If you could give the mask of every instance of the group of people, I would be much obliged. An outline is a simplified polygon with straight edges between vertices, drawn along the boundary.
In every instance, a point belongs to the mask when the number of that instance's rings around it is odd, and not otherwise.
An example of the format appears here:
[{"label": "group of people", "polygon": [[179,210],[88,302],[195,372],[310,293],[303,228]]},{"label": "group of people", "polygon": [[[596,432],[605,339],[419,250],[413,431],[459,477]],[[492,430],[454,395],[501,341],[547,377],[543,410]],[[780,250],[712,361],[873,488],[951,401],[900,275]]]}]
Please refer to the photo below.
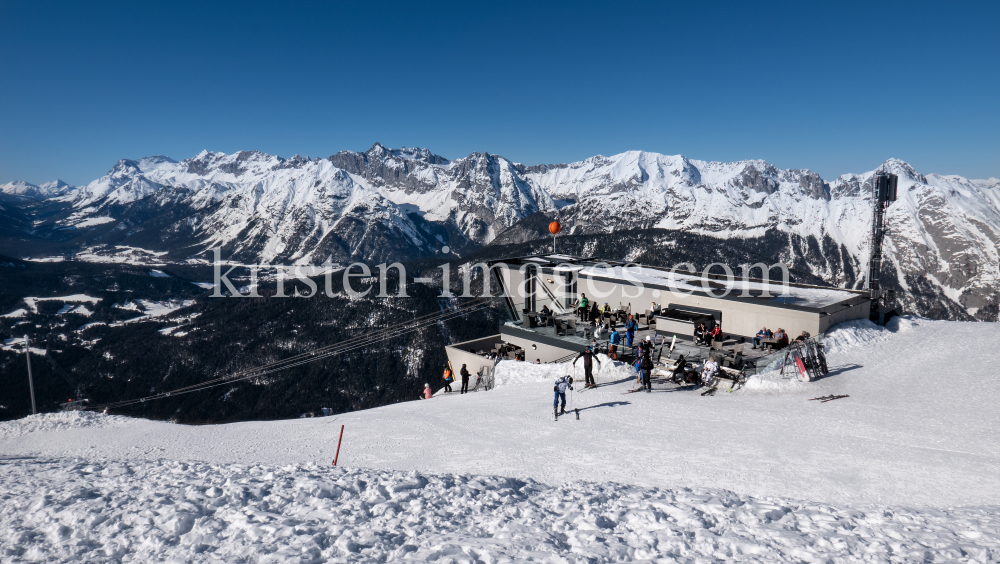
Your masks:
[{"label": "group of people", "polygon": [[[768,340],[771,348],[776,350],[786,347],[789,343],[789,337],[783,328],[779,328],[773,332],[765,327],[758,331],[753,339],[753,348],[755,349],[759,346],[763,347],[765,340]],[[809,337],[808,332],[803,331],[801,335],[795,340],[800,341]]]},{"label": "group of people", "polygon": [[721,340],[723,335],[720,322],[713,322],[710,330],[705,323],[699,323],[696,327],[694,333],[694,340],[696,345],[702,345],[711,347],[715,340]]},{"label": "group of people", "polygon": [[[442,377],[445,383],[444,390],[447,394],[453,392],[451,385],[456,380],[452,369],[450,363],[446,363]],[[466,364],[463,364],[460,370],[461,384],[461,394],[467,393],[471,374],[468,369]],[[429,383],[425,383],[423,394],[423,399],[431,399],[434,395]]]},{"label": "group of people", "polygon": [[[789,345],[789,337],[783,328],[778,328],[774,333],[765,327],[758,331],[753,340],[753,349],[763,345],[765,340],[774,340],[770,343],[772,349],[780,349]],[[812,337],[809,332],[804,330],[793,341],[800,342],[808,339]]]},{"label": "group of people", "polygon": [[[618,348],[624,346],[632,349],[636,331],[638,331],[638,324],[632,315],[629,315],[624,327],[624,336],[615,328],[611,328],[609,338],[608,356],[614,360],[618,360]],[[599,333],[595,333],[595,339],[599,337]]]}]

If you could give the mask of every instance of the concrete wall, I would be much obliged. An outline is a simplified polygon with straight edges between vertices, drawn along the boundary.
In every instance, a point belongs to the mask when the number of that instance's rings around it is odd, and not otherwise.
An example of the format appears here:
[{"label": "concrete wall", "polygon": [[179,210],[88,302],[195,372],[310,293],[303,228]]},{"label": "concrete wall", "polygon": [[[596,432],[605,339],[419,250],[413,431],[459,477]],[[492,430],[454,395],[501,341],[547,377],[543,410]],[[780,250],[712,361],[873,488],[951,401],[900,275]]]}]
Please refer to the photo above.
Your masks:
[{"label": "concrete wall", "polygon": [[563,344],[554,338],[546,338],[530,331],[516,329],[508,327],[501,327],[501,333],[503,340],[525,350],[525,362],[535,363],[536,359],[543,363],[553,362],[568,355],[580,352],[584,347],[567,342]]},{"label": "concrete wall", "polygon": [[[475,376],[482,367],[486,366],[493,367],[494,361],[470,352],[469,349],[482,350],[488,351],[494,348],[494,344],[501,342],[501,336],[497,334],[484,338],[446,346],[446,354],[453,367],[456,382],[452,384],[454,390],[458,391],[461,386],[461,367],[464,363],[472,376],[470,380],[470,386],[475,383]],[[441,366],[436,375],[432,375],[432,381],[429,382],[433,390],[440,391],[444,386],[443,374],[445,366]]]},{"label": "concrete wall", "polygon": [[835,325],[842,322],[857,319],[869,319],[871,301],[865,299],[860,303],[848,306],[843,309],[831,313],[820,318],[820,332],[825,332]]}]

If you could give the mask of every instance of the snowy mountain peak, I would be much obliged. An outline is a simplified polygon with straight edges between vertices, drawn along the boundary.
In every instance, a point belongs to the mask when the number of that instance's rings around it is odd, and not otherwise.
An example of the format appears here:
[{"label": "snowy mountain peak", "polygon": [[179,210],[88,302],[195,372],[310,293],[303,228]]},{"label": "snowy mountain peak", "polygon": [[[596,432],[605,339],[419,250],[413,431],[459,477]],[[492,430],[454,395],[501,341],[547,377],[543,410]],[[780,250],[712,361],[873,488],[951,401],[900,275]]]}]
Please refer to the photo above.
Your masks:
[{"label": "snowy mountain peak", "polygon": [[919,173],[908,163],[899,159],[894,158],[890,158],[877,168],[875,172],[885,172],[895,174],[901,179],[908,180],[922,184],[927,184],[927,180],[925,176]]},{"label": "snowy mountain peak", "polygon": [[195,157],[181,162],[189,173],[208,177],[213,171],[239,177],[250,171],[261,173],[280,166],[285,160],[280,157],[273,156],[259,151],[252,150],[250,151],[240,151],[231,155],[219,152],[210,152],[204,151]]},{"label": "snowy mountain peak", "polygon": [[408,160],[419,161],[435,165],[447,165],[451,162],[444,157],[434,154],[429,150],[425,148],[407,147],[404,146],[399,149],[389,149],[390,153],[395,157]]},{"label": "snowy mountain peak", "polygon": [[0,193],[7,194],[7,195],[28,198],[37,198],[41,197],[38,186],[33,184],[18,180],[1,185],[0,186]]},{"label": "snowy mountain peak", "polygon": [[138,165],[139,169],[145,172],[155,169],[160,168],[164,165],[172,165],[177,164],[177,161],[168,157],[161,155],[157,155],[153,156],[150,156],[140,159]]},{"label": "snowy mountain peak", "polygon": [[61,196],[74,189],[74,187],[61,180],[53,180],[40,185],[36,185],[21,181],[15,181],[0,185],[0,193],[21,198],[36,199],[44,199]]},{"label": "snowy mountain peak", "polygon": [[39,190],[48,197],[62,194],[73,189],[74,187],[63,181],[58,179],[39,185]]}]

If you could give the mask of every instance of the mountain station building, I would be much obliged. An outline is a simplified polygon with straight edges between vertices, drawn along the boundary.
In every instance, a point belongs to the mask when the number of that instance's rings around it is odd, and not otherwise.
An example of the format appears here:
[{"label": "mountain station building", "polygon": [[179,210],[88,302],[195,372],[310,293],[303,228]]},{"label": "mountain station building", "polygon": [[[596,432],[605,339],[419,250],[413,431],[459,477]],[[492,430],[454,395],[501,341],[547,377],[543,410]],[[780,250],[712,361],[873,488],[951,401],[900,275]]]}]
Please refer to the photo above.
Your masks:
[{"label": "mountain station building", "polygon": [[[641,325],[637,340],[650,333],[691,347],[696,323],[719,324],[725,336],[723,345],[732,348],[740,342],[749,354],[751,338],[764,326],[773,331],[780,327],[793,339],[803,331],[815,336],[844,321],[869,318],[870,297],[868,292],[760,279],[748,279],[556,254],[500,259],[487,263],[493,283],[501,287],[504,313],[498,333],[489,337],[446,347],[449,359],[456,368],[465,363],[473,374],[482,366],[493,365],[477,353],[502,347],[519,349],[525,361],[548,363],[572,358],[594,341],[593,326],[578,320],[573,305],[582,293],[601,308],[607,302],[619,331],[630,314]],[[544,305],[553,313],[544,319],[538,315]],[[607,342],[606,332],[597,340]]]}]

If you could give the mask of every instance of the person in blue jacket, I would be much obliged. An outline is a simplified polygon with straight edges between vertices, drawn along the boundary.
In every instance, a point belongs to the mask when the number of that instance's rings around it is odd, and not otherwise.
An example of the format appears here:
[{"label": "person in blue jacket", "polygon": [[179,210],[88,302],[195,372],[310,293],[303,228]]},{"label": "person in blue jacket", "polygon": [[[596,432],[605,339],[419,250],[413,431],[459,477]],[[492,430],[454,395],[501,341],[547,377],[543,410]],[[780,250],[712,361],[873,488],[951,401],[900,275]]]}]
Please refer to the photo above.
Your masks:
[{"label": "person in blue jacket", "polygon": [[638,329],[638,325],[633,316],[634,315],[629,315],[628,319],[626,322],[625,327],[627,339],[626,340],[626,346],[631,347],[633,346],[634,334]]},{"label": "person in blue jacket", "polygon": [[763,339],[773,338],[772,332],[765,327],[761,327],[763,328],[759,331],[757,333],[753,340],[753,348],[756,349],[761,343]]},{"label": "person in blue jacket", "polygon": [[621,342],[621,337],[617,329],[613,329],[609,337],[609,357],[613,360],[617,360],[617,349]]}]

